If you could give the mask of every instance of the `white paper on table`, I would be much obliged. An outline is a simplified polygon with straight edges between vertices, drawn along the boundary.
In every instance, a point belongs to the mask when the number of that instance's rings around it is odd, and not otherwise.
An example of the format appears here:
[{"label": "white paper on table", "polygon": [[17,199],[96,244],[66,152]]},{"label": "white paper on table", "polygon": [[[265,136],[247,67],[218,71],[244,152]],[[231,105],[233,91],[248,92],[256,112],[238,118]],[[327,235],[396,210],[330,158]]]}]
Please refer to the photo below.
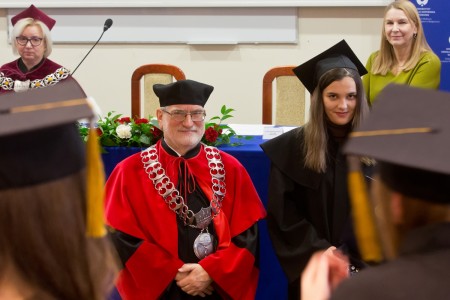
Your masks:
[{"label": "white paper on table", "polygon": [[[269,139],[296,128],[295,126],[280,126],[264,124],[228,124],[236,133],[238,135],[256,136],[255,135],[263,136],[263,139]],[[270,134],[265,137],[265,132],[273,132]],[[279,134],[274,134],[275,131]]]}]

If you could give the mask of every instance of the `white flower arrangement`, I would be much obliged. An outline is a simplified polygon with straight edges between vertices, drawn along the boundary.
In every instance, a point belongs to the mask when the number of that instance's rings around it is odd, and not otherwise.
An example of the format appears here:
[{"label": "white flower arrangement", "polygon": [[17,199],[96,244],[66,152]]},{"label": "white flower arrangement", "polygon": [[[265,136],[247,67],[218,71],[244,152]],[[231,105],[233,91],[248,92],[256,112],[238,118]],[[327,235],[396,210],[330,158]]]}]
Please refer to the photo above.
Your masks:
[{"label": "white flower arrangement", "polygon": [[130,125],[128,124],[121,124],[117,126],[116,131],[117,134],[119,138],[123,139],[127,139],[131,138],[132,135],[131,130],[132,129]]}]

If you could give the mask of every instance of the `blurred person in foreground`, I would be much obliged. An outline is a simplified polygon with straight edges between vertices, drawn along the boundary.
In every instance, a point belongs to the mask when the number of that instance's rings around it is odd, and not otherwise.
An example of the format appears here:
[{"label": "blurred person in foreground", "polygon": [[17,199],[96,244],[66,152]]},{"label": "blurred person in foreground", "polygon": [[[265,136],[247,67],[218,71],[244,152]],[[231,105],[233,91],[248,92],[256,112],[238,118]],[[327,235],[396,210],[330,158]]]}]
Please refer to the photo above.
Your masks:
[{"label": "blurred person in foreground", "polygon": [[52,87],[21,93],[9,93],[0,96],[0,145],[0,300],[20,299],[35,300],[105,300],[113,287],[117,267],[113,248],[106,236],[103,214],[103,167],[100,160],[99,147],[95,138],[89,141],[87,150],[78,132],[75,120],[93,117],[93,113],[82,90],[75,81],[71,80]]},{"label": "blurred person in foreground", "polygon": [[156,84],[153,88],[161,103],[156,113],[163,137],[154,145],[124,160],[115,167],[106,184],[106,210],[107,222],[111,227],[111,235],[123,263],[117,284],[120,295],[125,299],[254,299],[258,281],[258,221],[265,216],[265,209],[245,168],[232,156],[214,147],[204,145],[200,142],[205,130],[204,120],[206,115],[204,106],[213,90],[212,86],[192,80],[181,80],[167,85]]},{"label": "blurred person in foreground", "polygon": [[56,21],[47,15],[41,10],[32,5],[31,6],[10,19],[13,26],[11,37],[11,42],[13,53],[19,55],[19,58],[0,67],[0,93],[12,91],[18,92],[36,88],[41,88],[53,85],[69,77],[71,71],[52,61],[48,58],[52,51],[52,41],[50,32]]},{"label": "blurred person in foreground", "polygon": [[364,86],[367,98],[372,104],[382,89],[390,83],[404,84],[417,87],[433,89],[438,89],[440,84],[440,77],[441,63],[439,57],[435,54],[427,43],[422,24],[417,9],[411,1],[407,0],[399,0],[391,3],[386,7],[383,22],[380,50],[371,54],[367,62],[366,67],[368,74],[363,77]]},{"label": "blurred person in foreground", "polygon": [[[345,280],[345,259],[330,259],[319,252],[313,256],[302,276],[302,294],[305,300],[322,299],[430,299],[450,299],[449,273],[450,259],[450,161],[448,157],[448,145],[450,141],[450,121],[447,113],[450,109],[450,94],[396,85],[390,85],[380,95],[369,119],[353,133],[345,150],[348,155],[363,155],[375,158],[378,163],[378,170],[372,185],[372,198],[374,209],[368,214],[359,217],[369,219],[374,216],[379,234],[378,240],[381,244],[386,261],[378,266],[365,269],[355,276]],[[365,199],[364,193],[355,193],[355,199]],[[370,230],[370,226],[361,227],[363,235]],[[361,239],[360,247],[365,246]]]},{"label": "blurred person in foreground", "polygon": [[350,204],[348,196],[346,176],[347,172],[346,159],[342,152],[342,147],[352,129],[366,117],[369,111],[362,84],[361,77],[366,71],[363,65],[346,42],[343,40],[293,70],[311,94],[310,120],[303,126],[285,133],[262,144],[262,148],[271,161],[268,201],[268,230],[278,259],[288,279],[288,299],[299,299],[300,274],[312,254],[317,250],[326,249],[329,255],[334,255],[335,249],[339,248],[352,256],[352,271],[364,267],[354,246],[350,215]]}]

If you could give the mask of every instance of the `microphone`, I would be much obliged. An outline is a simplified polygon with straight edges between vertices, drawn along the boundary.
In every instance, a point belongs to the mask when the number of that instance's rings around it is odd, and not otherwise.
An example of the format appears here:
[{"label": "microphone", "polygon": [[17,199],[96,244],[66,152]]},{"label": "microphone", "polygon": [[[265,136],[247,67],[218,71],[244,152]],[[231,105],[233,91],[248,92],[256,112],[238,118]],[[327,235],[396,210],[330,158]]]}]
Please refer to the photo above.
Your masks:
[{"label": "microphone", "polygon": [[110,18],[106,20],[104,24],[103,31],[100,36],[98,40],[96,42],[91,48],[89,51],[84,57],[71,74],[72,76],[78,68],[83,62],[93,49],[98,43],[101,39],[104,33],[111,27],[113,23],[112,18],[111,20]]},{"label": "microphone", "polygon": [[113,23],[112,19],[107,19],[104,24],[104,27],[103,32],[107,31],[112,25]]}]

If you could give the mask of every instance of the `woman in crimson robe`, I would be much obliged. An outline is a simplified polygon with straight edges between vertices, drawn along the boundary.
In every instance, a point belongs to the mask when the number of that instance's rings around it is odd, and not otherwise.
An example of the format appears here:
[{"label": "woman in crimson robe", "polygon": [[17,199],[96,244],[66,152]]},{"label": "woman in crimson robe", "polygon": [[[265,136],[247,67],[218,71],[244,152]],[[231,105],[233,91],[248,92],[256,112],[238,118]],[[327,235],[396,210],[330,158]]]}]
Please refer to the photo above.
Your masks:
[{"label": "woman in crimson robe", "polygon": [[70,76],[70,71],[47,58],[52,53],[52,43],[50,31],[57,22],[33,5],[30,7],[13,17],[11,20],[13,27],[11,38],[13,53],[21,56],[17,59],[0,67],[0,93],[13,91],[17,92],[27,90],[31,88],[41,88],[55,84],[65,79]]}]

